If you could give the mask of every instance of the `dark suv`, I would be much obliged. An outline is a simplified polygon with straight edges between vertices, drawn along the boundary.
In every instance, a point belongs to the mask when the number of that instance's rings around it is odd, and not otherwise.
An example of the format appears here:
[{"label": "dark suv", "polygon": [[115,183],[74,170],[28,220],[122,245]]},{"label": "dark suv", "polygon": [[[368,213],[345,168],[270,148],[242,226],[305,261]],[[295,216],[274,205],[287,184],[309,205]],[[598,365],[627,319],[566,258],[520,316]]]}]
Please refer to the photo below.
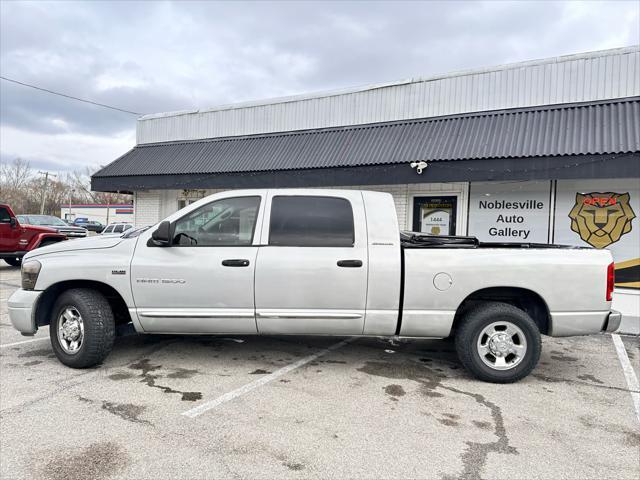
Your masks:
[{"label": "dark suv", "polygon": [[92,221],[85,218],[79,218],[73,221],[73,225],[76,226],[81,227],[93,232],[100,233],[104,230],[105,226],[97,221]]}]

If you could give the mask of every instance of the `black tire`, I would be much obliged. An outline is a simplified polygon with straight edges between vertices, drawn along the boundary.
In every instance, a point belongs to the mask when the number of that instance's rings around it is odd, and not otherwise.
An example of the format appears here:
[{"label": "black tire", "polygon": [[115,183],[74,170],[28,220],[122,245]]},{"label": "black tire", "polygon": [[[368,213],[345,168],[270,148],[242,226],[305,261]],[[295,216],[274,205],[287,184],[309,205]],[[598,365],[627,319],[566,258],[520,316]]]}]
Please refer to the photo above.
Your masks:
[{"label": "black tire", "polygon": [[[86,368],[94,366],[102,362],[110,352],[113,346],[115,335],[115,324],[113,312],[107,300],[100,292],[90,289],[79,288],[65,291],[60,295],[53,308],[50,323],[50,337],[55,355],[63,364],[73,368]],[[77,353],[67,353],[62,346],[58,337],[58,326],[62,313],[68,308],[74,308],[81,315],[84,328],[84,336]]]},{"label": "black tire", "polygon": [[4,259],[6,263],[14,267],[20,267],[22,263],[22,258],[20,257],[12,257],[10,258],[6,258]]},{"label": "black tire", "polygon": [[[499,302],[485,302],[468,311],[462,319],[462,323],[457,329],[455,337],[456,350],[459,358],[464,367],[477,378],[486,382],[499,383],[510,383],[515,382],[527,376],[537,365],[541,351],[541,336],[538,327],[528,314],[522,310],[512,305]],[[478,341],[484,329],[495,322],[508,322],[519,328],[524,335],[526,342],[526,350],[519,363],[507,370],[498,370],[487,365],[480,356],[478,345]]]}]

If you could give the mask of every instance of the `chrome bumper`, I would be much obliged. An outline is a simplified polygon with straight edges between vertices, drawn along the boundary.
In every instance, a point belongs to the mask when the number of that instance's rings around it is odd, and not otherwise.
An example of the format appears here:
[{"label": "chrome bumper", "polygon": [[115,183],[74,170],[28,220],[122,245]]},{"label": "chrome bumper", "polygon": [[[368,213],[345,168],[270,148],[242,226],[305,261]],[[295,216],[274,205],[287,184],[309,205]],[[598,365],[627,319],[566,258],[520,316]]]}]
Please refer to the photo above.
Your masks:
[{"label": "chrome bumper", "polygon": [[619,327],[621,323],[622,318],[622,314],[618,311],[612,310],[609,314],[602,330],[609,333],[615,332]]},{"label": "chrome bumper", "polygon": [[21,289],[14,292],[8,300],[8,311],[10,320],[15,329],[26,335],[33,335],[37,330],[34,317],[35,307],[39,297],[43,291],[30,291]]}]

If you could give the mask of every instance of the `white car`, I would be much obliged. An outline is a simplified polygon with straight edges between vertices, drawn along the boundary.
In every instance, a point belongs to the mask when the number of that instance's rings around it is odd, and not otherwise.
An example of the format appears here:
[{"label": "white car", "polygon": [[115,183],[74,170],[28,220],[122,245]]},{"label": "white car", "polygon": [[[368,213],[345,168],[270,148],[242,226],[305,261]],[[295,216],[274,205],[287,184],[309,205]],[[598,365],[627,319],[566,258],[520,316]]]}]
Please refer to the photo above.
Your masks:
[{"label": "white car", "polygon": [[488,244],[471,237],[438,237],[399,232],[394,203],[390,194],[369,191],[291,189],[230,191],[212,195],[182,209],[150,229],[131,230],[121,236],[101,236],[47,246],[25,254],[22,269],[22,287],[9,298],[9,315],[15,329],[32,336],[40,326],[49,325],[54,353],[63,364],[79,369],[102,362],[113,346],[116,325],[131,323],[138,333],[171,334],[279,334],[442,338],[453,336],[461,363],[479,379],[500,383],[513,382],[529,374],[537,364],[541,349],[541,334],[564,337],[616,330],[622,315],[610,309],[614,267],[609,250],[530,244]]},{"label": "white car", "polygon": [[109,234],[121,234],[134,227],[129,223],[119,222],[117,223],[111,223],[107,225],[101,233],[102,235]]}]

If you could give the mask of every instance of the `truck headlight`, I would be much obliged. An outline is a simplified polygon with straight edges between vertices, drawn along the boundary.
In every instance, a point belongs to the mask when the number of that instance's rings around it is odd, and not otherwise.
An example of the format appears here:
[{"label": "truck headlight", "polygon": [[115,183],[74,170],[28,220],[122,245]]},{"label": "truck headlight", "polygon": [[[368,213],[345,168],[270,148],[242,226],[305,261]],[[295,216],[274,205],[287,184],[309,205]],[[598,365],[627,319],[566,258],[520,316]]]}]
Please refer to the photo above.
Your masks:
[{"label": "truck headlight", "polygon": [[38,276],[41,269],[41,263],[36,260],[31,260],[22,264],[21,271],[21,283],[22,289],[27,290],[34,290]]}]

